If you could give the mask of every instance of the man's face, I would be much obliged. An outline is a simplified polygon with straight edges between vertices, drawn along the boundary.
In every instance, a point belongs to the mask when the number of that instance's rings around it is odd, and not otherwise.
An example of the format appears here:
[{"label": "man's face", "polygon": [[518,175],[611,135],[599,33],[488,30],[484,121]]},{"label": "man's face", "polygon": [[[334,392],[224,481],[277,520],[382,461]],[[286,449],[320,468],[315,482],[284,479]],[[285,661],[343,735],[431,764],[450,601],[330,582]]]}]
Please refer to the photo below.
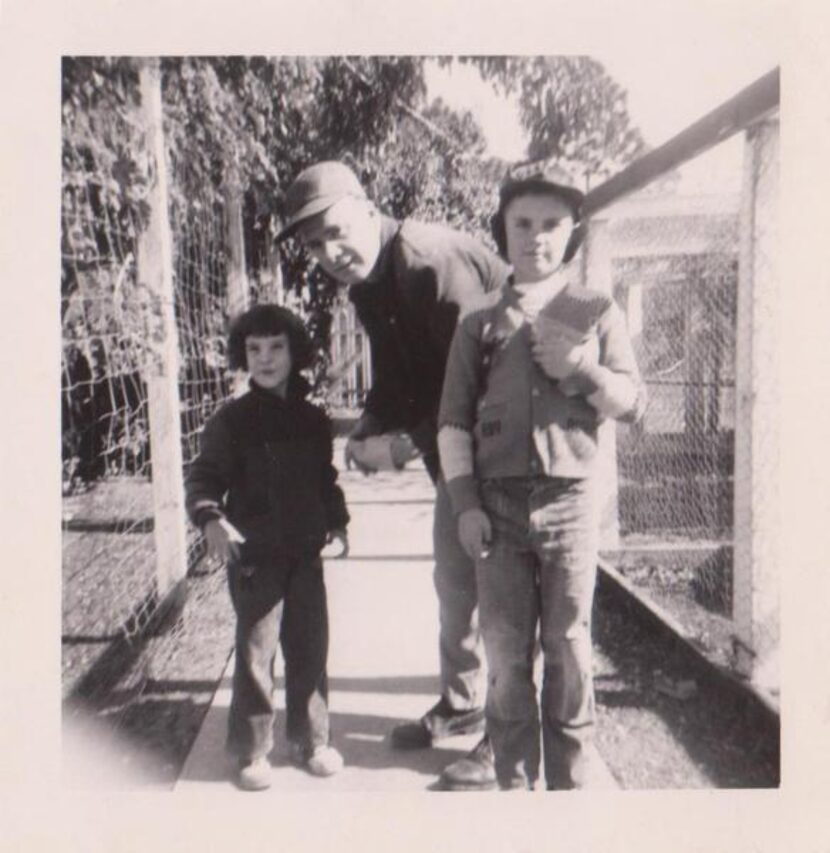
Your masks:
[{"label": "man's face", "polygon": [[291,370],[292,364],[289,341],[286,333],[268,336],[252,335],[247,336],[245,340],[245,352],[248,371],[252,379],[262,388],[279,393],[284,393]]},{"label": "man's face", "polygon": [[300,223],[297,228],[297,234],[308,252],[324,271],[340,283],[350,285],[363,280],[368,276],[376,261],[380,250],[380,220],[376,210],[367,200],[350,197],[344,197],[326,210]]},{"label": "man's face", "polygon": [[551,275],[561,265],[565,251],[574,228],[573,214],[569,205],[557,196],[546,194],[530,194],[516,197],[507,205],[504,214],[508,259],[513,267],[516,282],[538,282]]}]

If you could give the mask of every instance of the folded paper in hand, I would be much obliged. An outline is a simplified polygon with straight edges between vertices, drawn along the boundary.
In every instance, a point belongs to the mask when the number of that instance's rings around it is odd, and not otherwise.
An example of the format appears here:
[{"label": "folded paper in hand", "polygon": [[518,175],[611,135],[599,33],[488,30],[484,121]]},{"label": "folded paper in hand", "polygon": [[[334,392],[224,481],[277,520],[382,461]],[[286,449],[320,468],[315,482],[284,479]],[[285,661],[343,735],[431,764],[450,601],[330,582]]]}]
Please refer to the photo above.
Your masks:
[{"label": "folded paper in hand", "polygon": [[534,326],[537,339],[544,340],[554,336],[563,337],[575,343],[580,343],[592,335],[599,321],[612,304],[611,296],[586,287],[567,286],[545,305],[539,314]]}]

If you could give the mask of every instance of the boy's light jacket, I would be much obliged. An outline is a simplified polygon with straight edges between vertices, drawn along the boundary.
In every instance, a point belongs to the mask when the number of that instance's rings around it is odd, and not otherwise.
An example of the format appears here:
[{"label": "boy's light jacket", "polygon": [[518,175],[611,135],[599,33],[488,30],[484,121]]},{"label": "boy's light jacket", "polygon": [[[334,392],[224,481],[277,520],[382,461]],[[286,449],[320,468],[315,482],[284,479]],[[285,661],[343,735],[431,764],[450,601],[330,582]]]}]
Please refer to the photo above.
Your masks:
[{"label": "boy's light jacket", "polygon": [[[603,370],[594,368],[579,378],[580,393],[566,397],[557,381],[549,378],[532,358],[530,326],[520,309],[516,292],[509,286],[500,293],[490,295],[478,310],[471,312],[459,324],[452,343],[445,376],[439,416],[439,429],[450,427],[472,434],[474,472],[448,480],[448,490],[456,513],[479,505],[476,480],[541,474],[566,478],[584,478],[592,475],[597,455],[598,428],[602,418],[585,398],[602,383]],[[641,416],[645,402],[642,385],[622,312],[610,296],[592,291],[592,298],[601,300],[601,310],[596,326],[599,367],[629,376],[638,389],[635,405],[618,419],[632,421]],[[581,297],[587,289],[568,284]]]}]

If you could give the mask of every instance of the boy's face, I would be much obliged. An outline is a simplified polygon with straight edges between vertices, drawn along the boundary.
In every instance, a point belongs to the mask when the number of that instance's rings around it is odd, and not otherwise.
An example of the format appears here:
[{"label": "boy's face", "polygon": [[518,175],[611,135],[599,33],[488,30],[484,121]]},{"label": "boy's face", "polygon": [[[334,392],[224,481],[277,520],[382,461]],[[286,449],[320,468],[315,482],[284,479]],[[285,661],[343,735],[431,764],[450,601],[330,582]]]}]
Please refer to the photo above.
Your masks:
[{"label": "boy's face", "polygon": [[515,281],[520,282],[536,282],[547,278],[560,266],[574,227],[573,213],[569,205],[559,197],[549,194],[530,194],[517,197],[509,202],[504,213],[508,261],[513,265]]},{"label": "boy's face", "polygon": [[261,387],[267,390],[283,394],[286,388],[292,365],[289,341],[286,333],[265,336],[251,335],[245,338],[245,350],[247,366],[252,379]]},{"label": "boy's face", "polygon": [[365,279],[375,264],[380,250],[380,220],[376,210],[367,200],[350,197],[344,197],[326,210],[300,223],[297,228],[297,233],[305,248],[326,273],[342,284],[350,285]]}]

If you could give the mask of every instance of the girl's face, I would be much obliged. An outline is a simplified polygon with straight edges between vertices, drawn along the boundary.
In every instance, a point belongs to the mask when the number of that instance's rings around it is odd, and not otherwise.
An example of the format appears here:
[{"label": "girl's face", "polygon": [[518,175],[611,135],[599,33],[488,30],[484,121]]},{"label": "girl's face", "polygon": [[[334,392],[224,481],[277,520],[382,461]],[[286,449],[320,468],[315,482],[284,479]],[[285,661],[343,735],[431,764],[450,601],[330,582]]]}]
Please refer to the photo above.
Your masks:
[{"label": "girl's face", "polygon": [[529,194],[516,197],[506,207],[504,217],[508,259],[513,267],[516,283],[529,283],[541,281],[551,275],[561,264],[574,227],[573,214],[569,205],[559,197],[549,194]]},{"label": "girl's face", "polygon": [[283,333],[278,335],[269,335],[265,336],[251,335],[245,338],[245,350],[247,366],[252,379],[261,387],[284,396],[292,366],[292,362],[288,337]]}]

